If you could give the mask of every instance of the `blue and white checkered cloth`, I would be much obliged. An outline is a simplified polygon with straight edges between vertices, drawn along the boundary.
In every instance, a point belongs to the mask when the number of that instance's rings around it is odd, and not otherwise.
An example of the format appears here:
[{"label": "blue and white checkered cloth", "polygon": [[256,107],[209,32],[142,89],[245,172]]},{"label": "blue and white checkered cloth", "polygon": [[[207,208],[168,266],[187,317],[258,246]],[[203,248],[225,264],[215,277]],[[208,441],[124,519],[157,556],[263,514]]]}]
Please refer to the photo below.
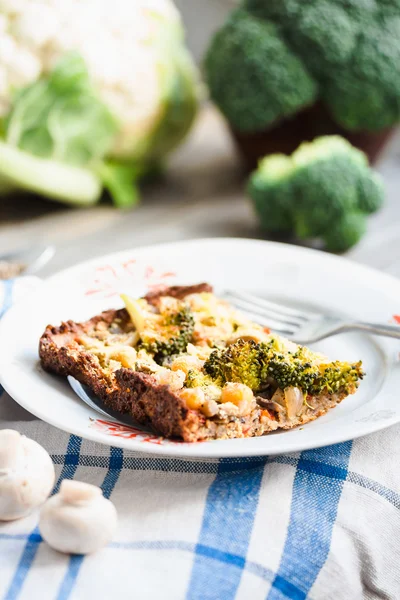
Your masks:
[{"label": "blue and white checkered cloth", "polygon": [[[119,529],[112,543],[96,555],[68,557],[54,552],[43,542],[37,528],[37,514],[20,521],[0,525],[0,598],[7,600],[86,600],[90,599],[185,600],[304,600],[400,600],[400,426],[358,440],[316,450],[270,458],[187,460],[156,457],[98,445],[61,432],[29,415],[3,393],[0,400],[0,428],[14,428],[41,443],[51,454],[57,470],[56,491],[62,478],[74,478],[101,486],[105,496],[112,499],[119,513]],[[28,284],[22,279],[0,287],[0,306],[9,305]]]}]

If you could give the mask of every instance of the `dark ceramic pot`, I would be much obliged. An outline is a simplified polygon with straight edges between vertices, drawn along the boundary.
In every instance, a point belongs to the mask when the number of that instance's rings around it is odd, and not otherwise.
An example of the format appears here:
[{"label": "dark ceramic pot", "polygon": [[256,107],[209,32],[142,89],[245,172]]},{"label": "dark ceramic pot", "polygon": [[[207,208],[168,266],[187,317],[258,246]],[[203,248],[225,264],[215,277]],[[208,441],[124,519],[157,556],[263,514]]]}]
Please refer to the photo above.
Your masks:
[{"label": "dark ceramic pot", "polygon": [[252,134],[248,134],[232,130],[232,134],[241,155],[244,160],[246,170],[251,170],[255,168],[259,159],[269,154],[276,153],[290,154],[304,141],[309,141],[319,136],[326,135],[340,135],[347,139],[352,144],[365,152],[371,164],[375,164],[393,132],[394,128],[373,132],[350,132],[337,125],[332,119],[322,104],[318,103],[304,110],[293,117],[284,121],[270,129]]}]

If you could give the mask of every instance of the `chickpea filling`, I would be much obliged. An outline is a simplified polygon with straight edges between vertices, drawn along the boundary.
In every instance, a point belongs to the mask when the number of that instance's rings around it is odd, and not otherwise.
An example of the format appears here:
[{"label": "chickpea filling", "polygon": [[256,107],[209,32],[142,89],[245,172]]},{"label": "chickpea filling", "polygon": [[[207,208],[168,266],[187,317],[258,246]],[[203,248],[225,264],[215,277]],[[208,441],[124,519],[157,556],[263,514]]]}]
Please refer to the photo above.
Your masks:
[{"label": "chickpea filling", "polygon": [[159,385],[167,386],[180,397],[188,409],[201,412],[205,417],[217,420],[242,420],[257,415],[261,423],[273,420],[290,422],[303,413],[315,409],[315,397],[353,392],[362,376],[361,363],[328,362],[326,358],[270,332],[267,328],[251,321],[227,303],[208,292],[190,294],[182,300],[171,297],[161,297],[151,304],[143,298],[137,300],[123,295],[127,317],[115,319],[108,328],[102,322],[76,341],[95,356],[103,370],[112,373],[123,368],[151,374]]}]

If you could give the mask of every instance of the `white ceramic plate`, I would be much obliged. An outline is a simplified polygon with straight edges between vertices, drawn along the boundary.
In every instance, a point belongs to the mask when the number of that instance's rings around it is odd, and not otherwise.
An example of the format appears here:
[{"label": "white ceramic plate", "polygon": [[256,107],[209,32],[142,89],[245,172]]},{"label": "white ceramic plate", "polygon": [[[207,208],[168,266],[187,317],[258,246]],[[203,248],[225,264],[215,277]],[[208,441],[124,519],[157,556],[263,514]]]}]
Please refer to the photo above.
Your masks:
[{"label": "white ceramic plate", "polygon": [[26,409],[43,420],[59,428],[91,440],[128,449],[167,455],[205,457],[272,455],[319,447],[355,438],[400,422],[400,405],[399,398],[400,376],[399,343],[394,340],[370,337],[360,333],[342,334],[316,344],[314,348],[334,359],[354,361],[362,359],[367,375],[356,394],[346,399],[336,408],[317,420],[294,430],[270,434],[260,438],[229,440],[190,444],[169,441],[137,428],[124,427],[102,420],[77,398],[64,380],[43,372],[38,361],[38,341],[47,323],[57,324],[62,320],[84,320],[105,309],[122,305],[119,295],[122,291],[139,297],[149,288],[163,284],[185,284],[207,281],[215,286],[216,292],[225,288],[241,289],[295,306],[309,308],[364,320],[389,323],[400,313],[400,281],[381,273],[329,254],[284,244],[238,239],[209,239],[148,247],[115,254],[84,263],[64,271],[49,279],[31,296],[11,309],[0,323],[0,381],[9,394]]}]

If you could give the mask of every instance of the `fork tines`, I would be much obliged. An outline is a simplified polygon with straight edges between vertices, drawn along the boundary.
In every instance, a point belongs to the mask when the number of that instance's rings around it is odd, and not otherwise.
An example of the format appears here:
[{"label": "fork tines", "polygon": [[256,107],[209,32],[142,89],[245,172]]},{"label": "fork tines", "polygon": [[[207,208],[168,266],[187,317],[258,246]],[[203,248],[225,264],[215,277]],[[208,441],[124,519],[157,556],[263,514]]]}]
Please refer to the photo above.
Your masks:
[{"label": "fork tines", "polygon": [[292,335],[298,327],[310,321],[312,315],[254,296],[246,292],[241,292],[228,290],[224,292],[223,297],[234,306],[251,316],[258,322],[263,325],[267,325],[276,332],[286,335]]}]

